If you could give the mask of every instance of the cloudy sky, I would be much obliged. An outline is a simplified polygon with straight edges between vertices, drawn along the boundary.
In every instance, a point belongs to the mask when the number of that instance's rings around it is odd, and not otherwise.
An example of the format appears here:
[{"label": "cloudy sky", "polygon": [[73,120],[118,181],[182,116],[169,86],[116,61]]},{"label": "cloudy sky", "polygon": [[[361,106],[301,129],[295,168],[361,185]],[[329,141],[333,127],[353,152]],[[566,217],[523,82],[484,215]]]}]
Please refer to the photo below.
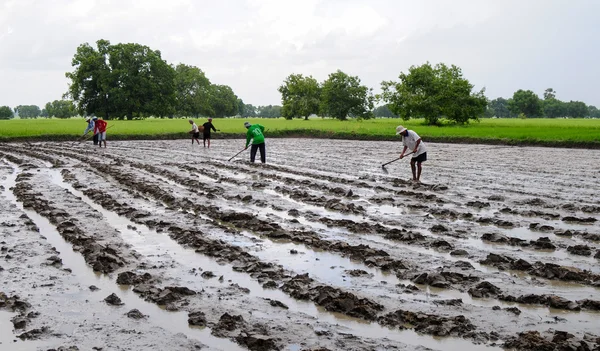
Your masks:
[{"label": "cloudy sky", "polygon": [[42,106],[49,101],[60,99],[69,85],[64,73],[72,70],[71,59],[80,43],[108,39],[111,43],[136,42],[159,50],[169,63],[184,63],[200,67],[213,83],[230,85],[236,94],[246,102],[256,105],[281,104],[277,88],[290,73],[310,74],[321,81],[338,68],[359,78],[378,93],[381,80],[392,80],[412,65],[443,62],[460,66],[467,78],[479,88],[485,87],[489,98],[510,97],[516,89],[531,89],[541,96],[545,88],[553,87],[561,100],[580,100],[600,107],[600,48],[597,43],[600,36],[600,0],[437,0],[416,1],[394,0],[133,0],[0,0],[0,105],[36,104]]}]

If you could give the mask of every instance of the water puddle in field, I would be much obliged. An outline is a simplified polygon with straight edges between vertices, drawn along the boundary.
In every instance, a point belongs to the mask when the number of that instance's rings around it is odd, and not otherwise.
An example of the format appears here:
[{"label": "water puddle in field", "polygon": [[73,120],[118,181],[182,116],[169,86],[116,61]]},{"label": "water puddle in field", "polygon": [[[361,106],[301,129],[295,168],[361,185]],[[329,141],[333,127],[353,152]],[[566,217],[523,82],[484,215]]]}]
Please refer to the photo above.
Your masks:
[{"label": "water puddle in field", "polygon": [[[4,182],[5,190],[4,196],[13,203],[31,219],[39,229],[40,233],[60,254],[64,267],[72,270],[72,274],[77,277],[80,284],[84,286],[94,285],[102,290],[102,296],[107,296],[111,293],[117,294],[128,309],[136,308],[149,316],[148,321],[174,334],[183,333],[189,338],[197,340],[208,346],[222,350],[244,350],[236,344],[226,339],[217,338],[211,335],[209,328],[200,329],[189,327],[187,313],[181,312],[169,312],[154,304],[146,302],[137,296],[131,289],[118,286],[114,280],[105,275],[95,273],[86,263],[82,255],[73,251],[72,246],[64,240],[53,225],[45,218],[33,211],[24,208],[9,189],[15,185],[19,168],[13,165],[14,171]],[[86,299],[83,295],[91,293],[82,291],[71,296],[71,299],[75,298]],[[58,170],[47,170],[51,174],[54,181],[61,176]],[[78,312],[73,312],[80,318],[87,316],[87,312],[83,309]],[[99,299],[95,294],[90,300]]]},{"label": "water puddle in field", "polygon": [[18,314],[7,311],[0,310],[0,350],[13,351],[29,351],[35,348],[36,349],[48,345],[48,343],[44,341],[21,341],[16,335],[19,334],[27,330],[25,330],[15,333],[11,319]]},{"label": "water puddle in field", "polygon": [[[178,267],[166,268],[166,276],[177,277],[186,286],[193,288],[198,285],[199,278],[187,270],[198,267],[212,271],[216,276],[223,275],[225,280],[235,283],[250,290],[250,296],[273,299],[278,300],[288,305],[290,311],[306,314],[316,318],[322,323],[330,323],[347,330],[355,335],[366,338],[385,338],[410,345],[421,345],[438,349],[454,350],[458,348],[466,350],[494,349],[490,347],[478,346],[464,340],[453,338],[436,339],[428,336],[423,336],[408,330],[393,330],[362,320],[326,311],[310,302],[298,301],[278,290],[265,289],[248,275],[233,271],[230,265],[218,263],[214,260],[198,253],[191,249],[185,249],[165,235],[156,232],[142,225],[136,224],[110,211],[105,210],[83,194],[64,182],[59,172],[55,171],[51,173],[53,183],[61,186],[80,198],[87,204],[102,214],[109,223],[121,232],[127,243],[131,244],[133,249],[147,256],[156,255],[162,259],[172,259],[178,263]],[[190,329],[187,324],[187,316],[182,321],[185,325],[177,325],[177,329],[188,329],[193,336],[197,329]],[[130,299],[123,301],[129,305],[128,300],[136,298],[129,289],[119,295]],[[201,284],[204,288],[213,282],[202,279]],[[156,306],[159,312],[171,316],[174,312],[166,312]],[[89,270],[80,256],[80,266]],[[150,310],[146,307],[139,307],[146,313]],[[203,343],[208,344],[207,339],[200,339]],[[234,345],[238,348],[225,348],[229,350],[234,350],[240,348]],[[137,230],[130,229],[133,225]],[[322,266],[316,268],[322,271]],[[377,273],[383,278],[383,273]]]}]

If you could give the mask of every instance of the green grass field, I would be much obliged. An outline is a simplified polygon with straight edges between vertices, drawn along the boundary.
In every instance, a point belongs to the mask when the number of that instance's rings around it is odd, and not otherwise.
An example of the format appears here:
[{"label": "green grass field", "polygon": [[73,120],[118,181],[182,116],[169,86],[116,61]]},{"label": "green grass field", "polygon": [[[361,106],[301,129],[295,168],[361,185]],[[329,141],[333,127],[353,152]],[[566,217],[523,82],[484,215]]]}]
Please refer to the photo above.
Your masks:
[{"label": "green grass field", "polygon": [[[255,118],[248,121],[263,124],[267,130],[266,136],[304,136],[380,140],[395,139],[395,127],[400,124],[414,130],[426,140],[452,142],[470,142],[570,146],[591,147],[600,148],[600,119],[485,119],[465,126],[449,125],[440,127],[423,125],[423,120],[378,119],[359,121],[354,120],[344,121],[317,118],[308,120],[263,119]],[[86,126],[84,119],[77,118],[64,120],[55,119],[19,120],[0,121],[0,140],[73,140],[82,134]],[[131,121],[109,121],[108,139],[186,138],[190,126],[186,119],[148,119]],[[243,126],[244,119],[227,119],[213,119],[216,128],[221,130],[215,137],[241,137],[245,130]],[[196,119],[200,126],[206,119]]]}]

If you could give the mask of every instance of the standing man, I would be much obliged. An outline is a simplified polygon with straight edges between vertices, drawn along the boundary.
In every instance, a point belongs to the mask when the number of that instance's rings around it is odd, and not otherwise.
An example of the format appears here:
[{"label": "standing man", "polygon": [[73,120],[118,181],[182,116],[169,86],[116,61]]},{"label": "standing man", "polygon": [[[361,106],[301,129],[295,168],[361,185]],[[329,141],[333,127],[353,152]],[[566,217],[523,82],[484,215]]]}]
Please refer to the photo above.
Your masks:
[{"label": "standing man", "polygon": [[402,135],[402,140],[404,147],[402,152],[400,156],[400,160],[404,157],[407,150],[410,149],[412,156],[410,163],[413,177],[413,182],[420,183],[420,177],[422,169],[422,162],[427,161],[427,153],[426,147],[424,143],[417,133],[411,130],[406,129],[400,124],[396,129],[396,134]]},{"label": "standing man", "polygon": [[192,134],[192,144],[193,146],[194,142],[195,139],[199,146],[199,129],[198,127],[192,119],[189,119],[189,123],[192,124],[192,130],[188,132],[191,134]]},{"label": "standing man", "polygon": [[209,118],[207,122],[203,124],[203,141],[204,147],[206,147],[206,143],[208,140],[208,148],[210,148],[211,130],[211,129],[216,132],[217,131],[212,123],[212,118]]},{"label": "standing man", "polygon": [[256,152],[260,149],[261,158],[261,162],[264,163],[266,162],[266,155],[265,140],[263,132],[264,132],[264,126],[257,124],[252,125],[248,122],[245,122],[244,125],[247,129],[247,140],[245,148],[246,150],[252,139],[250,160],[255,163]]},{"label": "standing man", "polygon": [[102,147],[102,142],[104,142],[105,149],[107,147],[106,142],[106,136],[107,122],[103,120],[99,119],[95,120],[95,125],[94,132],[99,135],[98,136],[98,141],[99,147]]},{"label": "standing man", "polygon": [[94,133],[93,142],[94,145],[97,145],[98,141],[97,140],[97,133],[96,135],[94,131],[95,129],[95,120],[89,117],[86,117],[85,121],[87,122],[87,128],[86,128],[82,137],[86,135],[87,133],[91,131]]}]

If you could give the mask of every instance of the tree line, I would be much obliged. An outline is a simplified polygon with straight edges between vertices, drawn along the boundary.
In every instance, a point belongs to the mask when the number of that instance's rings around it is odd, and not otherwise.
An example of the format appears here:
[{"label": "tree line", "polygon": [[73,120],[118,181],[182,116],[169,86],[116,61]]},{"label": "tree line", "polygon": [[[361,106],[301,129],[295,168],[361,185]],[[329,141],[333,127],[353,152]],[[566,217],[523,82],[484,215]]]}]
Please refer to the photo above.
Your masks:
[{"label": "tree line", "polygon": [[12,109],[8,106],[0,106],[0,119],[10,119],[16,116],[22,119],[28,119],[42,117],[70,118],[78,115],[75,106],[71,100],[55,100],[46,104],[45,108],[41,109],[36,105],[21,105],[17,106]]},{"label": "tree line", "polygon": [[236,115],[243,103],[228,85],[212,84],[200,68],[182,63],[175,65],[167,63],[161,56],[161,52],[136,43],[121,43],[113,45],[108,40],[97,40],[95,48],[86,43],[79,46],[72,60],[73,71],[65,73],[70,82],[66,96],[73,99],[80,114],[101,116],[105,119],[120,118],[133,119],[151,116],[162,117],[191,116],[197,117],[201,116],[220,117]]},{"label": "tree line", "polygon": [[600,118],[600,110],[592,105],[587,105],[581,101],[562,101],[556,98],[556,90],[549,88],[545,90],[542,99],[536,95],[533,91],[520,89],[514,93],[512,98],[506,99],[500,97],[491,101],[488,105],[485,115],[487,117],[510,118],[518,117],[525,118],[529,117],[534,118],[540,117],[555,118],[565,117],[574,118],[583,118],[587,117]]},{"label": "tree line", "polygon": [[432,65],[428,62],[419,66],[411,66],[407,72],[401,72],[397,81],[381,81],[381,94],[374,95],[372,89],[362,84],[360,78],[338,70],[321,82],[310,76],[290,74],[278,88],[282,105],[254,106],[243,102],[228,85],[212,84],[200,68],[181,63],[173,66],[162,59],[161,52],[136,43],[112,44],[106,40],[98,40],[95,48],[86,42],[78,47],[72,59],[73,71],[65,74],[70,81],[69,88],[62,99],[47,103],[44,109],[32,105],[15,107],[14,112],[7,106],[0,107],[0,118],[12,118],[16,112],[21,118],[50,117],[68,118],[75,115],[98,116],[108,119],[136,119],[148,117],[222,117],[238,115],[244,117],[262,117],[309,118],[312,114],[345,120],[350,117],[365,119],[377,117],[423,118],[430,124],[438,124],[444,120],[461,124],[484,117],[600,117],[599,110],[580,101],[563,102],[557,99],[554,89],[546,89],[543,100],[530,90],[517,90],[510,99],[499,98],[489,101],[485,95],[485,88],[477,92],[458,66],[441,64]]},{"label": "tree line", "polygon": [[[434,66],[427,63],[420,66],[412,66],[407,73],[401,73],[398,81],[385,81],[381,83],[382,93],[374,96],[371,89],[361,84],[358,77],[349,75],[339,70],[330,74],[326,80],[320,83],[311,76],[304,76],[300,74],[290,74],[278,89],[282,96],[282,116],[288,119],[297,118],[307,118],[313,114],[332,117],[342,120],[352,117],[365,118],[380,117],[423,118],[430,124],[438,124],[443,118],[456,123],[468,123],[469,119],[476,119],[483,116],[487,106],[487,101],[483,90],[473,92],[473,85],[463,77],[461,69],[453,65],[438,64]],[[385,105],[374,108],[375,101],[381,101]]]}]

